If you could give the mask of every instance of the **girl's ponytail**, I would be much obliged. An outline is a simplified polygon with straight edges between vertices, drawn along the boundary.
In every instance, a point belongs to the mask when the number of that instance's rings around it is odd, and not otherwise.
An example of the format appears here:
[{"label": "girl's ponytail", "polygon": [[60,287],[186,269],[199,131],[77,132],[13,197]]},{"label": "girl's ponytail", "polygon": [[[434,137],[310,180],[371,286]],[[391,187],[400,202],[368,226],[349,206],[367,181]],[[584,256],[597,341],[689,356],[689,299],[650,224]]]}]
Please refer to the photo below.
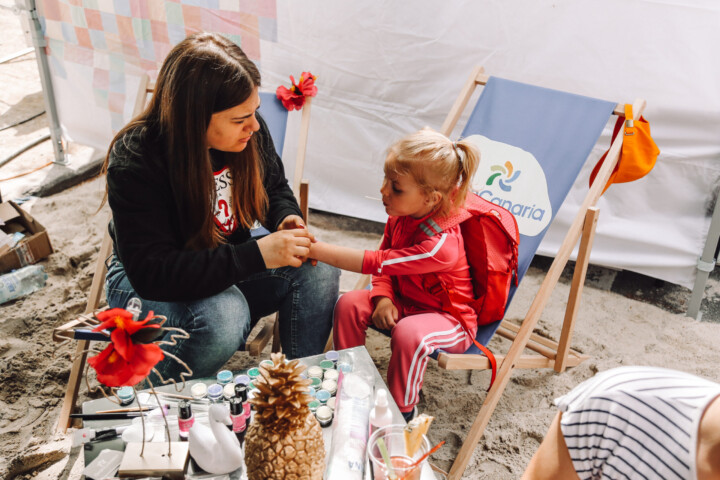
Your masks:
[{"label": "girl's ponytail", "polygon": [[456,207],[460,207],[464,204],[467,194],[470,191],[472,179],[478,167],[480,159],[480,154],[476,146],[467,140],[461,140],[453,143],[453,148],[458,158],[460,165],[460,171],[459,180],[457,186],[457,190],[453,202]]}]

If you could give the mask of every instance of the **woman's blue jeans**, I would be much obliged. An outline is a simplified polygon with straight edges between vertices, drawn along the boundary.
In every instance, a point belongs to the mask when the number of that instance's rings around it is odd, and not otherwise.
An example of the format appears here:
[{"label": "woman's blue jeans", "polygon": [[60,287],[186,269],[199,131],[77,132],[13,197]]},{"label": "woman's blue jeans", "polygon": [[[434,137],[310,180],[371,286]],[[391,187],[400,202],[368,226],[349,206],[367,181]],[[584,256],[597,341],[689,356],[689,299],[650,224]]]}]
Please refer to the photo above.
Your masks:
[{"label": "woman's blue jeans", "polygon": [[[251,276],[217,295],[200,300],[185,302],[161,302],[142,299],[133,289],[120,261],[114,255],[110,258],[106,282],[106,294],[109,307],[125,308],[130,298],[137,297],[142,301],[142,319],[150,311],[167,317],[166,326],[183,328],[189,335],[189,339],[180,339],[176,346],[162,345],[162,349],[173,354],[188,364],[193,372],[192,378],[214,376],[236,351],[243,348],[252,327],[262,317],[278,311],[280,340],[283,352],[289,359],[318,354],[323,351],[332,327],[333,309],[338,297],[340,273],[338,269],[319,262],[315,267],[306,261],[300,268],[288,267],[267,270]],[[176,362],[168,357],[155,366],[163,377],[179,380],[179,375],[184,369]],[[155,385],[158,378],[152,375],[151,379]]]}]

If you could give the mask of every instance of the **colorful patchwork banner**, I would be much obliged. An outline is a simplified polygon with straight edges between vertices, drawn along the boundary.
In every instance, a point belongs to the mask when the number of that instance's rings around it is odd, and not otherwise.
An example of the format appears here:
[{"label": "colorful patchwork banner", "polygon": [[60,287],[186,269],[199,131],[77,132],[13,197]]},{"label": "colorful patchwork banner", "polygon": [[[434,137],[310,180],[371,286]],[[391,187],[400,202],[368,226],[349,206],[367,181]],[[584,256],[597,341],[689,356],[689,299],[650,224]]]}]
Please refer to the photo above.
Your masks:
[{"label": "colorful patchwork banner", "polygon": [[[128,76],[139,76],[145,72],[154,79],[163,60],[172,47],[191,33],[206,31],[220,33],[240,45],[249,58],[260,64],[260,40],[276,41],[276,0],[258,1],[244,0],[185,0],[169,1],[147,0],[39,0],[38,5],[42,25],[48,44],[47,50],[55,82],[61,90],[74,87],[91,96],[96,107],[109,112],[110,127],[115,133],[127,122],[128,94],[134,98],[136,90],[128,81]],[[85,85],[78,85],[78,73],[85,79]],[[63,86],[63,80],[75,83]],[[67,119],[67,115],[63,115],[63,124]]]}]

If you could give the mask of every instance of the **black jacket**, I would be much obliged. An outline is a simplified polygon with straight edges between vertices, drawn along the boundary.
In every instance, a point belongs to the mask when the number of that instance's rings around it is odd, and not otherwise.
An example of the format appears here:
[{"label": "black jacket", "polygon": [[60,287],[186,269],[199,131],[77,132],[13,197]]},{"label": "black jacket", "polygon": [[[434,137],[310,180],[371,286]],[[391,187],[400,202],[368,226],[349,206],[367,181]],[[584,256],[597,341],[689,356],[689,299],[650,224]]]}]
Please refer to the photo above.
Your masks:
[{"label": "black jacket", "polygon": [[[122,263],[132,286],[142,298],[158,301],[191,301],[217,294],[250,275],[266,269],[256,242],[250,238],[249,231],[239,226],[223,245],[213,249],[197,250],[186,249],[181,226],[184,219],[175,204],[167,168],[172,168],[172,161],[166,161],[152,133],[130,132],[116,142],[110,156],[107,174],[109,204],[114,215],[109,227],[116,255]],[[302,215],[285,176],[283,164],[276,152],[264,120],[258,115],[261,127],[255,137],[265,173],[264,183],[269,199],[269,209],[265,223],[266,228],[273,232],[285,217],[292,214]]]}]

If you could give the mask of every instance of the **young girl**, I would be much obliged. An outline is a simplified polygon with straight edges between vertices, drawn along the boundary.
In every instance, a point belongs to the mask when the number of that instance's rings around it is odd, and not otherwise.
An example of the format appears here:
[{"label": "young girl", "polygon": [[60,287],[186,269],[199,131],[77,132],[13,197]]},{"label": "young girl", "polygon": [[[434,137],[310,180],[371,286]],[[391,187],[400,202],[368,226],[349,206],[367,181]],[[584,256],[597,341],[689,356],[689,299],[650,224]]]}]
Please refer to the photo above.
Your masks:
[{"label": "young girl", "polygon": [[467,304],[455,304],[463,320],[463,325],[451,314],[442,310],[442,300],[426,291],[425,283],[431,275],[437,275],[444,284],[464,295],[472,297],[473,293],[469,268],[459,225],[440,232],[434,220],[449,215],[464,204],[471,180],[479,161],[479,154],[471,143],[465,141],[453,142],[442,134],[426,128],[405,137],[390,147],[384,166],[385,177],[381,190],[383,204],[389,216],[380,250],[364,251],[317,242],[311,245],[310,257],[346,270],[373,275],[372,290],[359,290],[346,293],[339,299],[334,312],[334,346],[339,350],[365,344],[366,331],[369,326],[391,331],[391,357],[387,377],[390,390],[400,410],[408,420],[414,416],[429,354],[438,348],[453,353],[464,352],[472,342],[477,328],[475,311]]}]

